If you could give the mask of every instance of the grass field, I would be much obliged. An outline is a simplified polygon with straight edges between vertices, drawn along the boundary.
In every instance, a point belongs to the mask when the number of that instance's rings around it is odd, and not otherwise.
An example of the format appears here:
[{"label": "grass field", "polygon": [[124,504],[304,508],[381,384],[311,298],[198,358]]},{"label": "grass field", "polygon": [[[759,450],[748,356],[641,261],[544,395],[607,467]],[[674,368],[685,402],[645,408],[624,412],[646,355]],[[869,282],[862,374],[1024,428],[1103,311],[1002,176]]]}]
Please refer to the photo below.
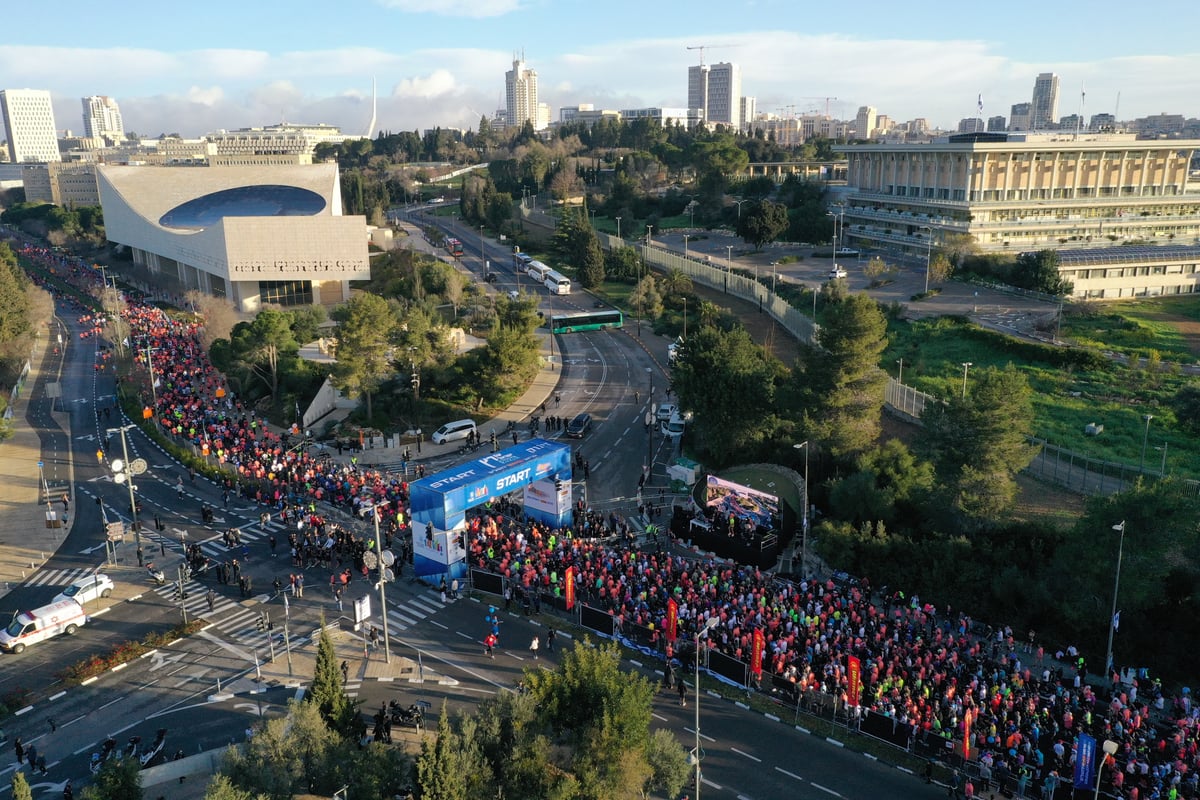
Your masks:
[{"label": "grass field", "polygon": [[1064,315],[1061,333],[1063,338],[1079,345],[1136,354],[1143,357],[1151,350],[1156,350],[1165,361],[1196,363],[1200,360],[1200,297],[1189,296],[1126,301],[1086,306],[1083,310]]},{"label": "grass field", "polygon": [[[903,382],[935,396],[948,397],[963,392],[963,363],[972,363],[967,370],[967,388],[969,392],[971,375],[990,366],[1000,367],[1013,362],[1026,376],[1034,392],[1034,435],[1092,457],[1138,466],[1142,457],[1143,436],[1147,444],[1145,460],[1148,468],[1157,471],[1162,459],[1161,445],[1167,443],[1167,473],[1200,479],[1200,442],[1179,429],[1167,402],[1187,379],[1167,369],[1153,375],[1114,363],[1095,371],[1081,371],[1017,357],[1005,347],[1003,338],[979,335],[973,325],[952,318],[893,323],[889,331],[891,342],[883,363],[890,374],[897,375],[899,358],[904,358]],[[1084,426],[1092,422],[1104,425],[1104,433],[1094,437],[1084,435]],[[1143,414],[1153,415],[1147,436]]]}]

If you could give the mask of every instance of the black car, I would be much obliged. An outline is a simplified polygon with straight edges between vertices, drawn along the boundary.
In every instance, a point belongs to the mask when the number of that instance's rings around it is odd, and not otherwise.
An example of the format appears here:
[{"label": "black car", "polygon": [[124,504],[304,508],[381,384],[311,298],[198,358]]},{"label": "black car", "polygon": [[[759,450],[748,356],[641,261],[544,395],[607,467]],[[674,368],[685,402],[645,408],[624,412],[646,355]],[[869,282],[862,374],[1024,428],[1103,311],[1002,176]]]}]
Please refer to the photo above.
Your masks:
[{"label": "black car", "polygon": [[590,414],[586,413],[580,413],[571,420],[566,429],[566,436],[573,438],[581,438],[591,431],[592,423],[592,419]]},{"label": "black car", "polygon": [[492,272],[487,272],[484,276],[483,280],[487,283],[494,283],[498,280],[496,274]]}]

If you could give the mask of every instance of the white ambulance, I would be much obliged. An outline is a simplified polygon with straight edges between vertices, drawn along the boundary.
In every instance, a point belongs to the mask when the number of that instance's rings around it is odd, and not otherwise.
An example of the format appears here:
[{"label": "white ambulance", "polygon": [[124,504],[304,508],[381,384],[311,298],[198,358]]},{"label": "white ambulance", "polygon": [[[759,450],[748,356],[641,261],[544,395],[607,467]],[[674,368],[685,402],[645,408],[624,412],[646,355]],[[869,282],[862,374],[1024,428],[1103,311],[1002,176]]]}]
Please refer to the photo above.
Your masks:
[{"label": "white ambulance", "polygon": [[36,644],[59,634],[74,635],[80,626],[86,624],[87,618],[81,605],[73,599],[57,600],[38,609],[19,613],[5,629],[0,632],[0,649],[13,653],[21,653],[27,646]]}]

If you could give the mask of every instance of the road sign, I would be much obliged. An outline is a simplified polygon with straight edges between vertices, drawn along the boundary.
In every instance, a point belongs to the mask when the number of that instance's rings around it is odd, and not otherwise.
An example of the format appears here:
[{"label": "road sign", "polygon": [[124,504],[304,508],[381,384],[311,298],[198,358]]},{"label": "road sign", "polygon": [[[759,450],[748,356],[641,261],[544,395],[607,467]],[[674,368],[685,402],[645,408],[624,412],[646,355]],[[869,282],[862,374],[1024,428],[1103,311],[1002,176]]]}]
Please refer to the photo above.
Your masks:
[{"label": "road sign", "polygon": [[37,463],[38,468],[40,469],[44,467],[44,462],[40,460]]},{"label": "road sign", "polygon": [[109,541],[122,541],[124,537],[124,524],[120,521],[115,521],[107,523],[106,528],[107,537]]},{"label": "road sign", "polygon": [[354,600],[354,619],[356,627],[362,625],[371,615],[371,610],[370,595],[365,595]]}]

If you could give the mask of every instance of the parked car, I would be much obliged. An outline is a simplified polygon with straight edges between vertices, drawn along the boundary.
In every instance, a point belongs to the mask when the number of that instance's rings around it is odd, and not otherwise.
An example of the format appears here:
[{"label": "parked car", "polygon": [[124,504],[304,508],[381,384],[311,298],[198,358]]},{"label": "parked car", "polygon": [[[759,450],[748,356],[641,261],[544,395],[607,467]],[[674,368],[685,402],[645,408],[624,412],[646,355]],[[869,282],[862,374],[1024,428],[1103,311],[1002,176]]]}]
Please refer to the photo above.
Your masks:
[{"label": "parked car", "polygon": [[115,587],[114,583],[108,575],[98,573],[78,579],[72,583],[56,596],[52,602],[56,602],[61,600],[72,599],[85,606],[89,602],[108,597],[112,594]]},{"label": "parked car", "polygon": [[580,413],[573,418],[568,424],[566,431],[567,436],[573,438],[581,438],[591,431],[592,423],[592,418],[590,414],[586,413]]},{"label": "parked car", "polygon": [[483,280],[487,283],[495,283],[498,279],[496,273],[488,271],[484,276]]},{"label": "parked car", "polygon": [[848,277],[848,272],[843,268],[839,267],[835,267],[829,271],[829,279],[842,279]]},{"label": "parked car", "polygon": [[658,405],[656,416],[658,422],[668,422],[674,414],[676,414],[678,407],[672,403],[665,403]]}]

